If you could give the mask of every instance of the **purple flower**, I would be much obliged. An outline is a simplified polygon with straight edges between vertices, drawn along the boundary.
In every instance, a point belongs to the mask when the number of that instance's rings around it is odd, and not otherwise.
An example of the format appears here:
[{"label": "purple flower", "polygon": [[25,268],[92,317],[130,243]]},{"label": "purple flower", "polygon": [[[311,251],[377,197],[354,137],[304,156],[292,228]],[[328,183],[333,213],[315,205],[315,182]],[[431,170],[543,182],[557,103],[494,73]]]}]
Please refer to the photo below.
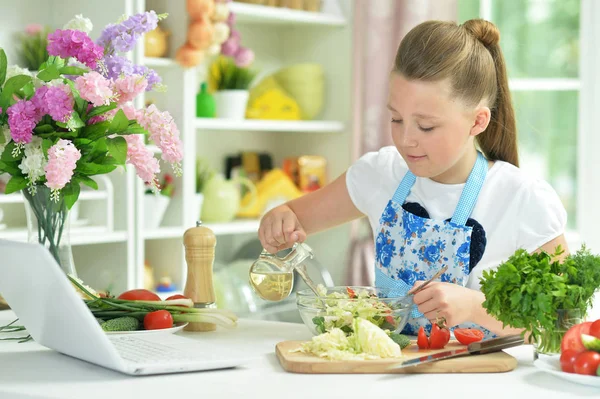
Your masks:
[{"label": "purple flower", "polygon": [[87,66],[92,69],[96,68],[97,61],[103,57],[104,51],[102,47],[95,44],[86,33],[76,30],[58,30],[48,35],[48,41],[47,50],[50,55],[60,57],[66,59],[73,57]]},{"label": "purple flower", "polygon": [[146,87],[146,91],[149,91],[153,89],[155,85],[161,83],[162,80],[158,74],[152,69],[150,69],[145,66],[135,65],[129,60],[123,57],[115,55],[107,55],[104,59],[104,65],[107,67],[105,71],[99,68],[96,70],[112,81],[119,78],[119,76],[124,75],[129,76],[135,74],[144,76],[148,82],[148,86]]},{"label": "purple flower", "polygon": [[39,114],[34,104],[31,101],[21,100],[16,103],[7,109],[8,119],[8,123],[10,130],[12,139],[17,143],[30,143],[32,139],[33,130],[40,119]]},{"label": "purple flower", "polygon": [[156,28],[158,23],[159,17],[153,10],[145,13],[136,14],[119,24],[110,24],[106,26],[97,42],[101,46],[105,48],[107,54],[113,54],[115,51],[120,52],[129,52],[135,46],[136,42],[143,34]]},{"label": "purple flower", "polygon": [[146,87],[146,91],[152,90],[155,85],[160,84],[162,80],[155,70],[147,68],[146,66],[134,65],[133,69],[135,74],[141,75],[145,77],[149,85]]},{"label": "purple flower", "polygon": [[247,48],[240,47],[235,55],[235,61],[237,66],[241,68],[243,67],[247,67],[253,62],[255,57],[253,51]]},{"label": "purple flower", "polygon": [[35,107],[40,118],[44,115],[48,114],[56,121],[66,123],[70,118],[73,111],[74,100],[70,93],[68,86],[64,87],[56,86],[41,86],[35,93],[31,101]]}]

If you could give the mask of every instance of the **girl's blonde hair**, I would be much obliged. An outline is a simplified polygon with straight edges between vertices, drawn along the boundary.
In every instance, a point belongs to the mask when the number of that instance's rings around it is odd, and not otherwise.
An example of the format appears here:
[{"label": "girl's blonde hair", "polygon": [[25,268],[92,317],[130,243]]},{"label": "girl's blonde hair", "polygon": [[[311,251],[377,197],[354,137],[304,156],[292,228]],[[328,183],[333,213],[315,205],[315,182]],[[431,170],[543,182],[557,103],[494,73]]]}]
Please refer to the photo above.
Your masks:
[{"label": "girl's blonde hair", "polygon": [[488,159],[505,161],[517,166],[519,165],[514,111],[512,105],[504,58],[499,44],[500,34],[497,28],[493,23],[480,19],[472,19],[461,25],[452,22],[438,21],[427,21],[413,28],[402,40],[395,59],[394,72],[400,73],[409,80],[437,81],[449,79],[454,95],[470,106],[475,106],[482,101],[491,108],[491,120],[486,130],[476,137],[479,147]]}]

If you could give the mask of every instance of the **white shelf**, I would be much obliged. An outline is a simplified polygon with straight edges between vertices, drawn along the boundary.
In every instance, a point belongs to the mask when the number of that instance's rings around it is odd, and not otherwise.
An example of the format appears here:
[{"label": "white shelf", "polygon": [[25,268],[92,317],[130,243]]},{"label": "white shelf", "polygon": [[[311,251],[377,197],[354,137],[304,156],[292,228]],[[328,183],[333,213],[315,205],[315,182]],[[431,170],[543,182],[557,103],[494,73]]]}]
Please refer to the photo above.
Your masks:
[{"label": "white shelf", "polygon": [[[82,228],[71,228],[70,233],[70,240],[72,246],[92,244],[97,244],[123,242],[127,241],[128,237],[127,232],[123,231],[119,231],[107,232],[105,227],[84,227]],[[17,241],[27,241],[27,229],[8,229],[0,231],[0,238],[3,239]]]},{"label": "white shelf", "polygon": [[[102,200],[108,198],[108,193],[105,191],[98,191],[86,190],[80,192],[79,200]],[[24,202],[23,195],[14,193],[15,194],[11,194],[5,195],[0,194],[0,204],[16,204]]]},{"label": "white shelf", "polygon": [[[259,227],[260,221],[253,219],[241,219],[226,223],[207,223],[202,225],[209,228],[210,228],[215,235],[227,235],[246,234],[257,233]],[[164,227],[153,230],[145,231],[144,236],[145,240],[162,239],[179,238],[183,239],[183,235],[186,229],[179,227]]]},{"label": "white shelf", "polygon": [[231,2],[229,5],[230,11],[234,13],[236,17],[236,21],[242,23],[261,24],[284,25],[288,26],[293,25],[309,25],[341,27],[346,25],[346,19],[341,16],[319,12],[310,12],[285,8],[265,6],[250,4]]},{"label": "white shelf", "polygon": [[195,127],[201,130],[236,131],[252,131],[275,132],[294,132],[317,133],[335,133],[343,131],[345,125],[341,122],[335,121],[288,121],[266,120],[232,120],[213,118],[196,118]]},{"label": "white shelf", "polygon": [[145,66],[152,67],[175,67],[179,65],[174,59],[168,58],[148,57],[144,57],[143,59],[143,63]]}]

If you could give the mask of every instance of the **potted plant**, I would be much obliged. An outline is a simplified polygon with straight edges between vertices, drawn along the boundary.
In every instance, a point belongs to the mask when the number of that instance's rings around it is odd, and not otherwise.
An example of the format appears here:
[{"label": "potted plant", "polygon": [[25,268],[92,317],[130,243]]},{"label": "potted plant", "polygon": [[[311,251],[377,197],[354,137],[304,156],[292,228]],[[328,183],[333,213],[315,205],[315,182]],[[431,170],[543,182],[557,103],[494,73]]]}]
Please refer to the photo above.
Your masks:
[{"label": "potted plant", "polygon": [[214,95],[216,107],[216,114],[217,118],[231,119],[240,120],[245,119],[246,109],[249,97],[249,87],[257,74],[248,67],[241,67],[236,64],[235,60],[229,57],[219,56],[214,62],[210,69],[210,76],[212,85],[215,91]]},{"label": "potted plant", "polygon": [[48,45],[47,37],[50,32],[50,29],[39,24],[32,23],[25,26],[24,32],[19,33],[18,37],[20,44],[18,51],[23,66],[31,71],[35,71],[39,70],[41,65],[48,59],[47,45]]},{"label": "potted plant", "polygon": [[211,168],[207,160],[203,158],[198,158],[196,165],[196,193],[195,197],[194,210],[198,214],[197,220],[202,221],[202,209],[204,201],[204,196],[203,191],[206,184],[215,174],[217,172],[212,168]]},{"label": "potted plant", "polygon": [[481,290],[486,298],[483,304],[488,313],[502,322],[504,326],[524,329],[524,334],[529,334],[531,343],[533,343],[537,354],[559,354],[563,336],[570,327],[584,320],[588,310],[592,305],[593,295],[600,285],[600,256],[594,255],[584,245],[576,253],[568,255],[561,262],[560,257],[564,252],[559,246],[553,255],[543,252],[530,254],[523,250],[519,250],[495,270],[485,270],[481,279]]}]

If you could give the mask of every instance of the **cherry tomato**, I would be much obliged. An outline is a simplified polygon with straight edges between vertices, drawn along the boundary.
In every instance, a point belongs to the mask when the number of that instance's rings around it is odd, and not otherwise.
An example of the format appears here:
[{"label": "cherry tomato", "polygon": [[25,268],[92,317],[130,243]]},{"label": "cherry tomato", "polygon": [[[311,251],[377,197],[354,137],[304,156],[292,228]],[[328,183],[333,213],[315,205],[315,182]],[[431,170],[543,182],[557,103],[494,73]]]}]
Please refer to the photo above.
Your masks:
[{"label": "cherry tomato", "polygon": [[484,337],[484,333],[478,329],[460,328],[455,328],[454,331],[454,336],[460,343],[464,345],[468,345],[475,342],[481,341]]},{"label": "cherry tomato", "polygon": [[153,301],[160,301],[160,297],[154,293],[148,290],[144,289],[133,289],[135,290],[130,290],[123,293],[119,295],[118,299],[127,300],[132,300]]},{"label": "cherry tomato", "polygon": [[561,370],[568,373],[574,373],[574,363],[579,354],[580,353],[572,349],[568,349],[561,353],[560,360]]},{"label": "cherry tomato", "polygon": [[600,339],[600,319],[598,319],[591,324],[589,332],[589,335],[591,335],[595,337]]},{"label": "cherry tomato", "polygon": [[597,371],[600,364],[600,353],[592,351],[586,351],[579,354],[575,360],[573,367],[575,373],[585,375],[591,375],[595,376]]},{"label": "cherry tomato", "polygon": [[431,349],[440,349],[444,348],[449,341],[450,337],[450,332],[445,326],[444,322],[442,321],[441,325],[437,323],[433,323],[431,333],[429,339],[429,345]]},{"label": "cherry tomato", "polygon": [[347,287],[347,292],[349,296],[349,298],[351,298],[352,299],[357,297],[357,296],[354,290],[349,287]]},{"label": "cherry tomato", "polygon": [[586,350],[581,340],[581,334],[589,334],[592,322],[585,322],[576,325],[570,328],[565,334],[562,340],[561,345],[561,353],[568,349],[572,349],[578,352],[583,352]]},{"label": "cherry tomato", "polygon": [[421,326],[418,332],[417,343],[419,349],[428,349],[429,347],[429,341],[424,329],[425,328]]},{"label": "cherry tomato", "polygon": [[189,299],[183,295],[179,294],[175,294],[177,295],[173,295],[165,299],[168,300],[185,299]]},{"label": "cherry tomato", "polygon": [[173,319],[171,314],[166,310],[159,310],[148,313],[144,318],[144,327],[146,330],[150,330],[170,328],[173,326]]}]

